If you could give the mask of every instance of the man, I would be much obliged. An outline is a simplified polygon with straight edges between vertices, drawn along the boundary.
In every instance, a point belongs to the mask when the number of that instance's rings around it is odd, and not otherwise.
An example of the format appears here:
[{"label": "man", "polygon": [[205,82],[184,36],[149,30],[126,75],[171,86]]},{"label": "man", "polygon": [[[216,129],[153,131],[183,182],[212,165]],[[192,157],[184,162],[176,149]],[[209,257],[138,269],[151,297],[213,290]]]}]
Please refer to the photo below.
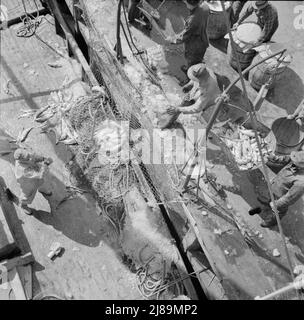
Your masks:
[{"label": "man", "polygon": [[232,5],[231,16],[231,25],[234,25],[239,19],[240,14],[244,6],[248,1],[233,1]]},{"label": "man", "polygon": [[173,37],[169,37],[165,39],[173,44],[184,44],[184,52],[187,63],[187,66],[183,66],[182,69],[185,73],[192,66],[198,64],[202,62],[206,51],[209,46],[209,41],[207,33],[207,28],[209,16],[209,9],[208,5],[204,4],[200,6],[200,0],[184,0],[185,3],[190,13],[189,17],[186,19],[185,24],[184,30],[179,34]]},{"label": "man", "polygon": [[43,185],[45,177],[48,171],[48,166],[52,163],[52,159],[43,157],[28,151],[24,149],[17,149],[14,154],[15,162],[15,172],[16,178],[21,190],[21,194],[19,200],[19,204],[20,206],[26,214],[31,215],[33,211],[27,206],[32,203],[38,190],[41,193],[45,196],[49,196],[52,194],[46,191]]},{"label": "man", "polygon": [[173,122],[177,120],[178,117],[181,113],[186,114],[198,114],[203,112],[215,104],[215,101],[219,96],[221,92],[218,86],[216,77],[212,71],[206,68],[205,64],[201,63],[189,68],[188,72],[188,76],[190,80],[189,84],[183,87],[184,93],[188,93],[187,97],[179,107],[172,107],[168,109],[166,114],[164,118],[159,122],[159,126],[163,129],[170,127]]},{"label": "man", "polygon": [[237,23],[234,27],[236,27],[243,22],[246,18],[255,13],[257,17],[257,21],[258,25],[262,28],[262,33],[260,37],[257,42],[253,45],[256,46],[266,42],[269,42],[274,34],[277,30],[279,25],[278,12],[276,8],[268,1],[256,1],[249,6],[240,17]]},{"label": "man", "polygon": [[134,23],[135,19],[139,17],[140,13],[139,8],[138,10],[138,5],[140,2],[140,0],[129,0],[128,15],[128,19],[130,23]]},{"label": "man", "polygon": [[[271,183],[272,189],[275,199],[275,204],[279,213],[280,219],[281,219],[286,215],[289,206],[297,202],[304,194],[304,151],[300,151],[296,152],[292,152],[290,157],[282,157],[282,160],[285,164],[288,163],[278,174]],[[258,198],[259,202],[264,206],[261,208],[256,208],[249,211],[249,215],[261,214],[265,214],[266,216],[261,224],[262,227],[274,227],[277,223],[273,210],[274,210],[274,205],[270,199],[270,195],[268,195],[262,199],[262,197]],[[275,157],[274,161],[278,161],[278,157]]]}]

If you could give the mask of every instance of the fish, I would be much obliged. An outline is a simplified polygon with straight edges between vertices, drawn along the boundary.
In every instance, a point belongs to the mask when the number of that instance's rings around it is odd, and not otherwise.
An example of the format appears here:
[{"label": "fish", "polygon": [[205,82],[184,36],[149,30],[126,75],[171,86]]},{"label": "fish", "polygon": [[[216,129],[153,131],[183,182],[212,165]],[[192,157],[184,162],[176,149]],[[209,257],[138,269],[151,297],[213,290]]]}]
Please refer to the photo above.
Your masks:
[{"label": "fish", "polygon": [[20,143],[24,142],[27,138],[32,129],[34,129],[34,127],[30,127],[30,128],[22,130],[18,135],[17,140],[18,143]]}]

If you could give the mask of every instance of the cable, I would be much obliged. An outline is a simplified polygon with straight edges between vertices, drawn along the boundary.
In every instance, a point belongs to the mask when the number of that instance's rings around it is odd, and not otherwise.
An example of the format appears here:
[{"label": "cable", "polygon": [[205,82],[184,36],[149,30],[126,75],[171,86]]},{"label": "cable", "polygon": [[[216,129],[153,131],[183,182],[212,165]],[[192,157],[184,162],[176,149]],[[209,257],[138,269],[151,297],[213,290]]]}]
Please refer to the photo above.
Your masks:
[{"label": "cable", "polygon": [[42,19],[40,18],[39,9],[39,8],[35,0],[34,1],[36,8],[36,13],[37,11],[36,17],[31,14],[28,13],[26,7],[24,0],[22,0],[23,9],[24,9],[25,16],[24,18],[20,18],[23,25],[19,28],[18,28],[16,32],[16,36],[21,37],[25,37],[27,38],[33,36],[36,32],[37,29],[41,23]]},{"label": "cable", "polygon": [[290,274],[293,281],[295,280],[293,272],[292,262],[290,256],[285,239],[280,219],[279,212],[276,205],[275,200],[270,181],[268,174],[266,165],[264,159],[261,145],[257,131],[257,128],[254,116],[255,111],[252,106],[249,99],[245,82],[242,72],[240,63],[238,55],[236,53],[235,43],[232,35],[231,28],[228,23],[229,17],[222,1],[221,2],[222,9],[225,13],[228,26],[228,31],[233,53],[236,57],[238,73],[239,73],[241,82],[247,105],[249,109],[249,113],[252,124],[254,131],[257,144],[258,148],[261,158],[263,174],[267,183],[268,190],[274,207],[274,211],[278,226],[281,237],[283,242],[284,248],[288,262]]}]

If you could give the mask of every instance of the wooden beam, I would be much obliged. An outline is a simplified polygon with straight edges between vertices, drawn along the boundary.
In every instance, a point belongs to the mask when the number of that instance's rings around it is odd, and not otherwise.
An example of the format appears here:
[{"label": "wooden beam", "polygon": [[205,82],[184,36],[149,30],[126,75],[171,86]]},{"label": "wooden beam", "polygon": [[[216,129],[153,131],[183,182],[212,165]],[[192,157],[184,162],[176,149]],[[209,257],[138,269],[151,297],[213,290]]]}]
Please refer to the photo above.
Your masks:
[{"label": "wooden beam", "polygon": [[59,8],[58,3],[56,0],[50,0],[49,5],[54,15],[61,27],[65,34],[66,39],[70,45],[70,47],[73,53],[77,58],[82,66],[92,86],[99,86],[98,82],[94,76],[87,61],[84,56],[73,36],[70,29],[69,28],[62,15]]},{"label": "wooden beam", "polygon": [[7,270],[8,271],[14,268],[19,266],[23,266],[34,262],[34,258],[32,254],[30,253],[28,253],[26,254],[12,259],[6,260],[0,263],[0,266],[5,267]]}]

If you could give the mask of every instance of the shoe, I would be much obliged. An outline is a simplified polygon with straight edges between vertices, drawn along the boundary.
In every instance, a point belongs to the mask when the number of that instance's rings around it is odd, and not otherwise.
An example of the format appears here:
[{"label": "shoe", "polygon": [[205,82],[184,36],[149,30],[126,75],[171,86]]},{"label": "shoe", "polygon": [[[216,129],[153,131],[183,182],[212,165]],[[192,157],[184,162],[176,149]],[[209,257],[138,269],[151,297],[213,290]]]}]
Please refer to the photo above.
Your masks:
[{"label": "shoe", "polygon": [[275,216],[272,217],[264,221],[259,225],[264,228],[269,228],[273,227],[277,225],[277,221]]},{"label": "shoe", "polygon": [[252,216],[257,215],[255,214],[260,214],[262,211],[263,210],[259,207],[255,207],[257,208],[254,208],[248,211],[249,215]]}]

